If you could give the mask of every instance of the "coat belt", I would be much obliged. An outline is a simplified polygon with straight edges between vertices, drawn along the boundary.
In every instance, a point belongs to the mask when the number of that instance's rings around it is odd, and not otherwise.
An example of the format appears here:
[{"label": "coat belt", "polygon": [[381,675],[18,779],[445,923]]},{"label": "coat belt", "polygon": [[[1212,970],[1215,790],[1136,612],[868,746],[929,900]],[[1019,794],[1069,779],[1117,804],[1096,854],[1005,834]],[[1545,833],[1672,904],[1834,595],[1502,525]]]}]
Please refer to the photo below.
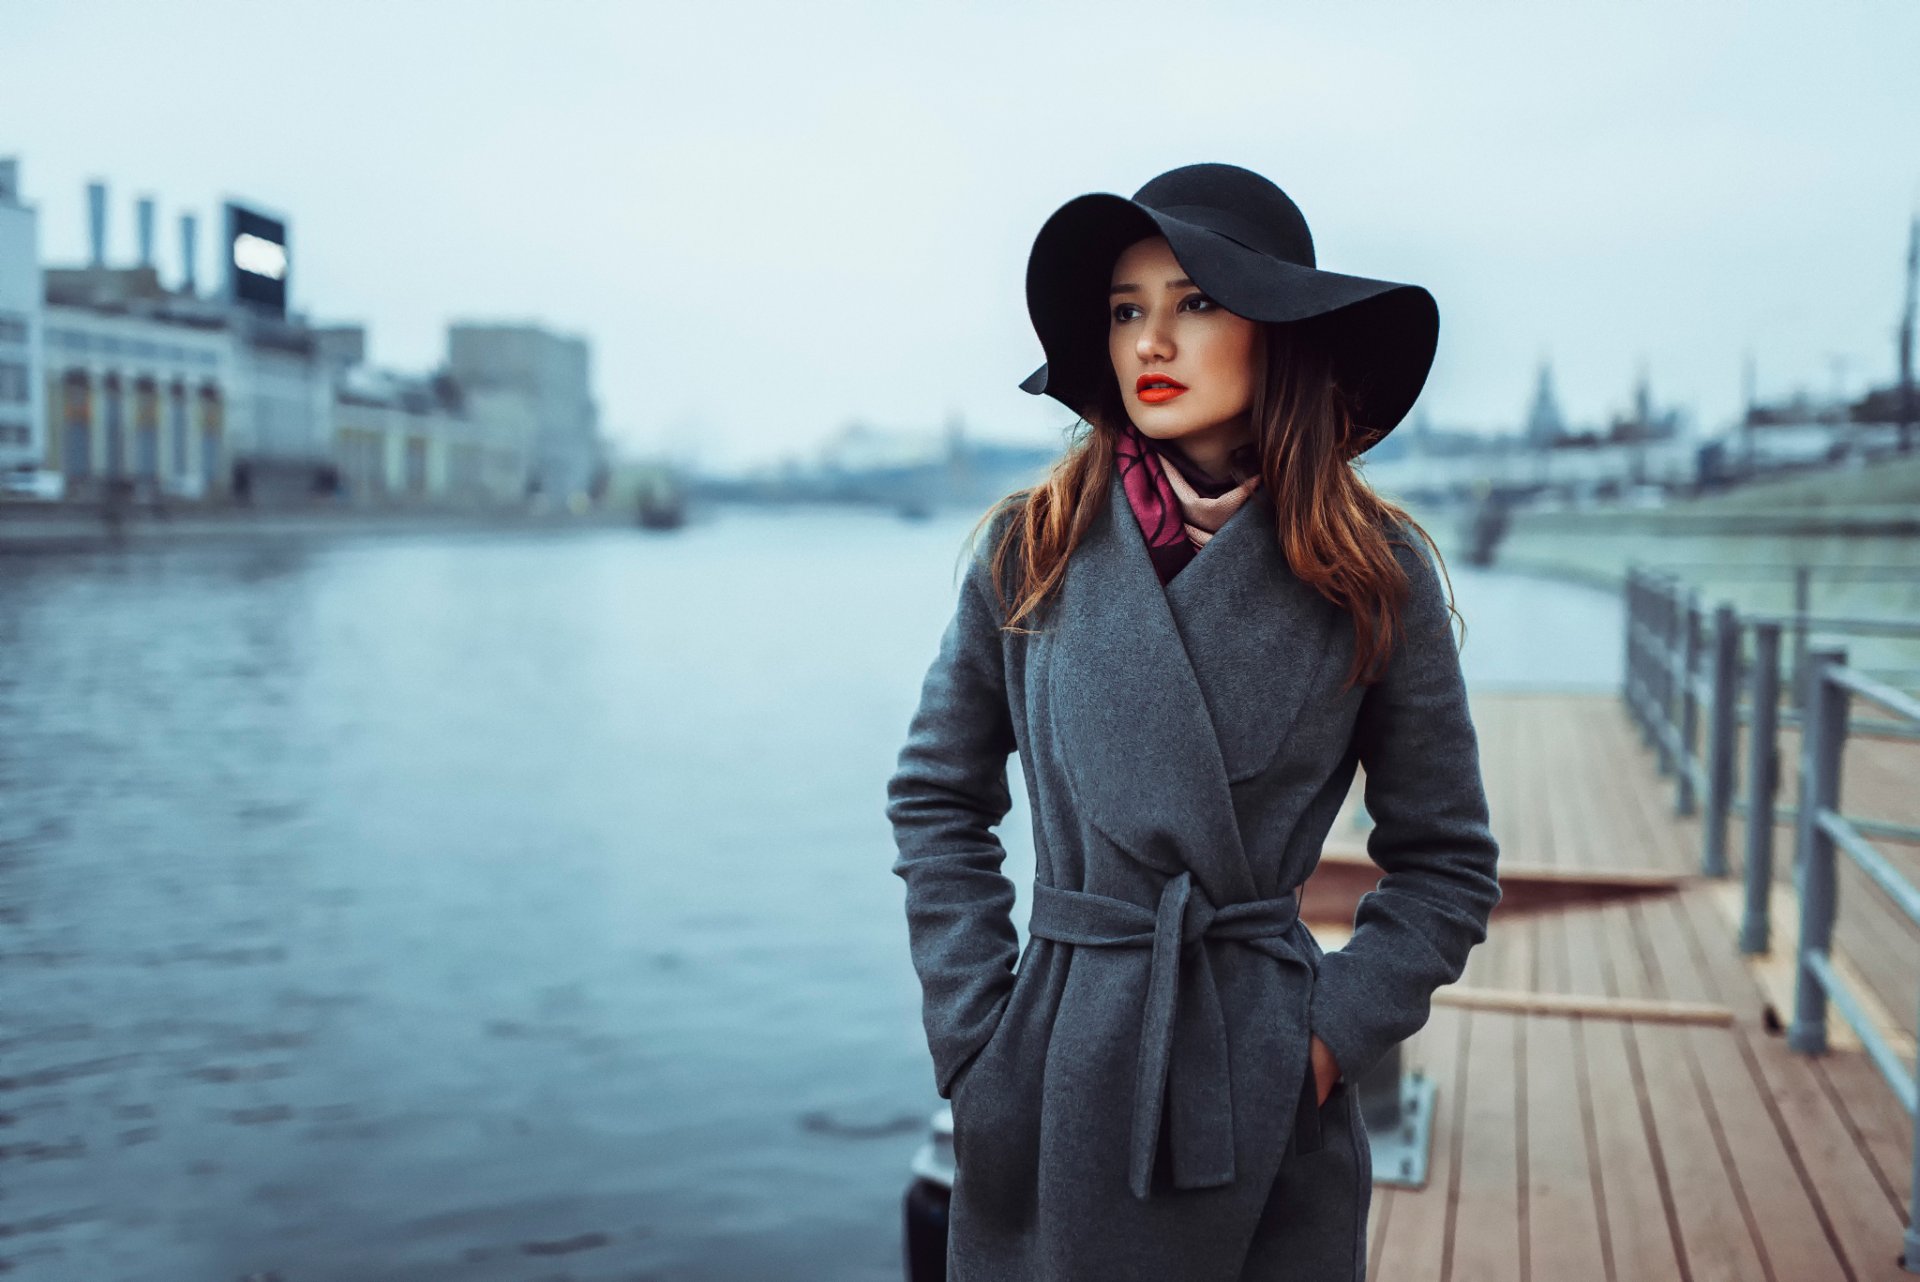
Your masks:
[{"label": "coat belt", "polygon": [[1216,907],[1185,870],[1165,883],[1156,910],[1126,900],[1035,883],[1029,934],[1079,946],[1152,949],[1137,1063],[1129,1155],[1129,1186],[1136,1198],[1148,1198],[1165,1101],[1172,1101],[1167,1119],[1174,1187],[1184,1190],[1231,1184],[1235,1177],[1233,1116],[1226,1027],[1210,960],[1201,946],[1190,964],[1182,966],[1182,952],[1209,939],[1235,940],[1313,972],[1313,962],[1293,930],[1299,915],[1294,895]]}]

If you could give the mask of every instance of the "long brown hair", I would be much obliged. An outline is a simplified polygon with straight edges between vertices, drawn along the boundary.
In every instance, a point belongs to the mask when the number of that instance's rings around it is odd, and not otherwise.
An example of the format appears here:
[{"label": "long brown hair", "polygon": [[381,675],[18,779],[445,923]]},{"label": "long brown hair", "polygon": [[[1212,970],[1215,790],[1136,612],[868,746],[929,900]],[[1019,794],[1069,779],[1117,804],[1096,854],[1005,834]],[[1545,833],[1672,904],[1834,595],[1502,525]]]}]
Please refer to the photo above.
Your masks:
[{"label": "long brown hair", "polygon": [[[1328,351],[1298,324],[1267,323],[1255,349],[1257,365],[1250,411],[1263,485],[1274,500],[1276,534],[1291,570],[1352,617],[1356,645],[1345,685],[1378,681],[1392,648],[1410,581],[1391,548],[1412,543],[1394,531],[1410,531],[1426,544],[1445,577],[1445,565],[1431,536],[1399,506],[1377,495],[1362,479],[1352,460],[1381,434],[1356,425],[1348,399],[1335,381]],[[1068,449],[1039,484],[1007,494],[975,526],[968,546],[1006,509],[1016,510],[990,555],[993,585],[1009,611],[1004,630],[1032,633],[1019,623],[1035,613],[1059,586],[1069,559],[1104,503],[1115,464],[1113,437],[1127,422],[1116,379],[1104,379],[1102,396],[1075,427]],[[1007,592],[1009,558],[1017,560],[1012,596]],[[1448,606],[1453,611],[1450,577],[1446,578]]]}]

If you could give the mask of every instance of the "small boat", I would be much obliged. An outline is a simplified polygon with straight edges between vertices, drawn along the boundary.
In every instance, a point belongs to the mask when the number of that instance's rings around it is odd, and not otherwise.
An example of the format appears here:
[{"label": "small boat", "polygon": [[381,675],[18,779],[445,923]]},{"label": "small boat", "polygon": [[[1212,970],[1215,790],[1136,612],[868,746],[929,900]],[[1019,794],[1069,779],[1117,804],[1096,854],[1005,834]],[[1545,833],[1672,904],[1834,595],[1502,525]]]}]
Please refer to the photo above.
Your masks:
[{"label": "small boat", "polygon": [[636,517],[639,527],[650,529],[671,529],[680,527],[685,522],[685,503],[683,493],[663,477],[656,475],[643,482],[639,490],[636,507]]}]

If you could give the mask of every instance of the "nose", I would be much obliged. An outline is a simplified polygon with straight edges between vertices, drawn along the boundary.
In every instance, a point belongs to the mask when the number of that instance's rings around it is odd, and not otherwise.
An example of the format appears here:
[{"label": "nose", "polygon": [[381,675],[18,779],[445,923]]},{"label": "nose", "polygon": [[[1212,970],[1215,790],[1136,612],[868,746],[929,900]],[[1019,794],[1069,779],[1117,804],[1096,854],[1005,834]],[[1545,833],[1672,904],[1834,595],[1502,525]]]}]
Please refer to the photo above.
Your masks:
[{"label": "nose", "polygon": [[1175,353],[1172,338],[1166,326],[1159,321],[1150,319],[1143,323],[1136,341],[1136,352],[1142,363],[1150,365],[1170,361]]}]

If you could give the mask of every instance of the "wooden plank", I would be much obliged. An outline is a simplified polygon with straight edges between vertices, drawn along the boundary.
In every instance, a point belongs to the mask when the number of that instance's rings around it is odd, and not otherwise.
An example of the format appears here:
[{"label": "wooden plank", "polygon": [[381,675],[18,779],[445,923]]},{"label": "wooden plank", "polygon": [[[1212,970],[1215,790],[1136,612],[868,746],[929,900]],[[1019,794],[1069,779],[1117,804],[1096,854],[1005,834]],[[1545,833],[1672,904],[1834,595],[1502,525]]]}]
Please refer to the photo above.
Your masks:
[{"label": "wooden plank", "polygon": [[1529,988],[1493,989],[1451,985],[1435,990],[1433,1003],[1480,1010],[1559,1017],[1580,1016],[1608,1019],[1628,1019],[1672,1023],[1727,1025],[1733,1021],[1733,1012],[1720,1003],[1678,1001],[1667,999],[1624,999],[1593,995],[1548,993]]},{"label": "wooden plank", "polygon": [[1525,1250],[1520,1161],[1524,1137],[1517,1134],[1518,1083],[1516,1072],[1516,1036],[1520,1021],[1511,1015],[1464,1011],[1473,1070],[1465,1085],[1465,1109],[1457,1183],[1458,1226],[1452,1242],[1451,1277],[1462,1279],[1519,1279]]},{"label": "wooden plank", "polygon": [[1602,944],[1600,955],[1608,973],[1609,991],[1623,997],[1638,998],[1651,998],[1659,996],[1648,980],[1647,962],[1639,950],[1627,915],[1630,910],[1627,905],[1616,903],[1601,906],[1596,913],[1597,932]]},{"label": "wooden plank", "polygon": [[1601,803],[1601,816],[1611,819],[1617,847],[1638,852],[1638,865],[1694,874],[1698,869],[1697,844],[1687,845],[1674,824],[1672,806],[1673,780],[1657,775],[1654,756],[1634,745],[1632,763],[1622,761],[1619,768],[1590,772],[1589,778]]},{"label": "wooden plank", "polygon": [[1689,1270],[1696,1282],[1718,1278],[1748,1280],[1774,1276],[1765,1269],[1757,1243],[1758,1231],[1738,1172],[1728,1161],[1712,1102],[1699,1091],[1688,1063],[1687,1028],[1645,1025],[1631,1026],[1648,1107],[1660,1142],[1661,1160],[1666,1165]]},{"label": "wooden plank", "polygon": [[[1421,1266],[1391,1221],[1375,1238],[1375,1273],[1453,1279],[1677,1278],[1893,1278],[1907,1190],[1911,1123],[1870,1064],[1856,1053],[1796,1057],[1762,1021],[1769,990],[1734,949],[1739,888],[1733,880],[1660,899],[1551,910],[1496,925],[1459,984],[1436,994],[1435,1020],[1455,1015],[1473,1080],[1457,1103],[1469,1131],[1458,1137],[1455,1206],[1440,1272]],[[1661,778],[1614,700],[1503,697],[1483,720],[1483,752],[1506,876],[1656,871],[1688,884],[1698,876],[1700,820],[1674,817],[1672,780]],[[1920,992],[1920,936],[1849,870],[1841,882],[1840,958],[1862,949],[1861,985],[1904,1030]],[[1849,812],[1920,821],[1913,745],[1852,745],[1845,798]],[[1602,1017],[1632,1013],[1631,1004],[1595,1004],[1592,1017],[1496,1016],[1484,1008],[1555,1009],[1583,996],[1715,1008],[1721,1023],[1685,1025]],[[1583,1212],[1561,1160],[1573,1151],[1587,1154],[1591,1212]],[[1503,1064],[1521,1090],[1504,1130],[1492,1105]],[[1777,833],[1777,879],[1791,893],[1791,832]],[[1501,1139],[1516,1145],[1508,1169],[1526,1182],[1502,1200]],[[1598,1248],[1605,1270],[1583,1272],[1567,1239]],[[1573,1061],[1578,1110],[1552,1071],[1564,1052]],[[1775,915],[1776,952],[1790,952],[1798,919]],[[1898,866],[1920,868],[1920,848],[1879,843]],[[1782,802],[1792,796],[1793,743],[1787,737]],[[1548,1130],[1578,1114],[1581,1139]],[[1736,868],[1744,850],[1739,823],[1729,853]],[[1775,1007],[1790,1014],[1790,985]],[[1414,1204],[1395,1199],[1393,1219]]]},{"label": "wooden plank", "polygon": [[1466,1085],[1471,1075],[1465,1013],[1445,1007],[1435,1009],[1410,1046],[1408,1064],[1418,1064],[1436,1086],[1434,1129],[1427,1184],[1419,1190],[1394,1189],[1393,1209],[1372,1262],[1369,1276],[1380,1278],[1444,1278],[1449,1244],[1454,1234],[1454,1173],[1458,1164],[1458,1141]]},{"label": "wooden plank", "polygon": [[[1750,1023],[1739,1027],[1737,1042],[1751,1076],[1772,1099],[1804,1184],[1820,1211],[1824,1226],[1857,1278],[1907,1277],[1894,1262],[1904,1225],[1904,1203],[1881,1180],[1858,1136],[1825,1090],[1812,1061],[1789,1051],[1783,1040]],[[1726,944],[1722,921],[1705,895],[1688,895],[1679,906],[1694,943],[1706,964],[1718,973],[1722,991],[1734,994],[1744,987],[1749,1000],[1758,1000],[1760,989]]]},{"label": "wooden plank", "polygon": [[1537,934],[1540,920],[1537,916],[1526,916],[1511,923],[1509,946],[1502,971],[1503,987],[1514,990],[1532,991],[1537,990],[1539,983],[1537,960]]},{"label": "wooden plank", "polygon": [[1395,1186],[1376,1184],[1372,1191],[1372,1202],[1368,1225],[1368,1262],[1365,1277],[1379,1277],[1378,1262],[1396,1200],[1403,1190]]},{"label": "wooden plank", "polygon": [[[1720,1029],[1689,1028],[1672,1043],[1691,1076],[1728,1171],[1735,1175],[1743,1213],[1771,1268],[1770,1276],[1791,1279],[1842,1275],[1824,1212],[1814,1203],[1803,1170],[1789,1146],[1781,1120],[1760,1088],[1737,1042]],[[1656,960],[1655,979],[1668,993],[1696,998],[1715,987],[1703,972],[1703,959],[1688,945],[1686,928],[1672,898],[1634,906],[1649,954]],[[1689,1207],[1682,1205],[1683,1232]]]},{"label": "wooden plank", "polygon": [[1614,1282],[1670,1282],[1683,1276],[1668,1200],[1668,1181],[1660,1158],[1657,1138],[1646,1124],[1630,1056],[1631,1026],[1613,1021],[1595,1022],[1580,1020],[1575,1027],[1576,1060],[1586,1104],[1583,1121],[1591,1131],[1600,1218],[1606,1237],[1606,1256]]},{"label": "wooden plank", "polygon": [[[1606,869],[1578,866],[1553,866],[1537,862],[1511,861],[1503,843],[1498,872],[1503,886],[1537,883],[1544,886],[1589,889],[1599,892],[1670,892],[1699,879],[1695,874],[1655,868],[1628,868]],[[1378,878],[1380,871],[1362,847],[1335,844],[1330,839],[1322,853],[1318,866],[1353,868]]]},{"label": "wooden plank", "polygon": [[1535,918],[1533,924],[1536,933],[1535,952],[1537,972],[1535,989],[1542,994],[1568,995],[1567,972],[1568,961],[1565,943],[1565,911]]},{"label": "wooden plank", "polygon": [[1597,929],[1596,912],[1591,908],[1570,911],[1562,915],[1560,920],[1568,961],[1566,992],[1606,995],[1608,990],[1600,949],[1602,945]]},{"label": "wooden plank", "polygon": [[1516,737],[1522,747],[1521,775],[1518,780],[1517,833],[1522,849],[1539,851],[1540,860],[1549,865],[1559,864],[1560,854],[1551,841],[1551,827],[1546,814],[1546,798],[1553,789],[1534,786],[1541,780],[1543,767],[1548,768],[1545,779],[1556,780],[1565,777],[1550,768],[1554,755],[1552,741],[1567,739],[1558,720],[1541,714],[1545,708],[1530,708]]},{"label": "wooden plank", "polygon": [[1831,1052],[1810,1062],[1815,1076],[1869,1162],[1886,1195],[1903,1210],[1908,1196],[1914,1125],[1875,1066],[1860,1053]]},{"label": "wooden plank", "polygon": [[[1765,1276],[1751,1227],[1739,1197],[1737,1176],[1724,1163],[1711,1123],[1710,1104],[1700,1097],[1686,1063],[1685,1028],[1671,1026],[1624,1024],[1626,1059],[1635,1089],[1635,1103],[1657,1171],[1664,1217],[1694,1280],[1759,1278]],[[1637,945],[1637,932],[1626,905],[1607,905],[1599,915],[1603,934],[1612,938],[1606,952],[1610,979],[1620,992],[1652,997],[1662,992]],[[1589,1030],[1606,1027],[1588,1023]]]},{"label": "wooden plank", "polygon": [[1572,1019],[1542,1018],[1525,1021],[1524,1131],[1526,1142],[1526,1239],[1530,1277],[1561,1282],[1605,1281],[1607,1273],[1595,1176],[1584,1123]]}]

